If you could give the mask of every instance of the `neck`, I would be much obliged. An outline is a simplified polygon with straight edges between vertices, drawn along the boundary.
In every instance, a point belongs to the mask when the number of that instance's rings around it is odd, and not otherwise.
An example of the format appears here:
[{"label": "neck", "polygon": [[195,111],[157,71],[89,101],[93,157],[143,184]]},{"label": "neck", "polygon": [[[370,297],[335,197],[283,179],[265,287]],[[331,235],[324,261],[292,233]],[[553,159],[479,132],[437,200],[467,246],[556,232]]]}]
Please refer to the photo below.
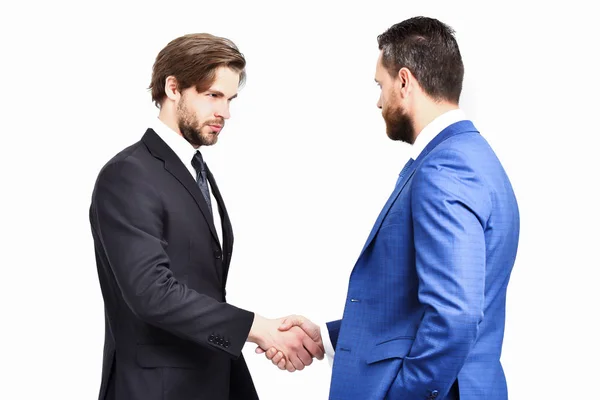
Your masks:
[{"label": "neck", "polygon": [[415,139],[426,126],[439,116],[449,111],[458,109],[460,107],[456,104],[445,101],[437,102],[430,99],[424,99],[421,103],[416,104],[415,111],[413,115],[413,120],[415,131]]},{"label": "neck", "polygon": [[176,114],[170,110],[167,104],[162,105],[158,117],[161,121],[175,132],[181,136],[183,136],[179,128],[177,121]]}]

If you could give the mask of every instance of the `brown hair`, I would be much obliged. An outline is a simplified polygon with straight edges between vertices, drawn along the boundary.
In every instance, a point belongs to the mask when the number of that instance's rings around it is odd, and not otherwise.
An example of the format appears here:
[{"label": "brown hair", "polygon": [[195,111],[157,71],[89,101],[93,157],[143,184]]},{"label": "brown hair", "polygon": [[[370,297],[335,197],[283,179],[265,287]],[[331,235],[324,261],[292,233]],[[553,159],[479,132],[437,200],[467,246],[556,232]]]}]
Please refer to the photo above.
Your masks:
[{"label": "brown hair", "polygon": [[152,99],[158,108],[166,96],[165,89],[165,81],[168,76],[175,76],[180,91],[194,86],[199,93],[205,91],[213,84],[215,77],[215,70],[220,67],[228,67],[240,73],[240,85],[244,84],[246,77],[245,68],[246,60],[237,47],[231,40],[206,33],[199,33],[195,34],[188,34],[177,38],[168,43],[157,55],[153,68],[151,82],[149,88],[152,94]]}]

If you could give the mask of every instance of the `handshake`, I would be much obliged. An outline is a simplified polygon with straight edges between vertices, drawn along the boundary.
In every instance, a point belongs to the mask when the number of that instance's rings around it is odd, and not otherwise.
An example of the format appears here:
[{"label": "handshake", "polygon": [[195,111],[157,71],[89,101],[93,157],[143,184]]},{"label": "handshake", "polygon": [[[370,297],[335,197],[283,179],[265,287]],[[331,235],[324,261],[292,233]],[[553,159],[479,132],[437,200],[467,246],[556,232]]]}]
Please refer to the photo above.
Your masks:
[{"label": "handshake", "polygon": [[273,362],[279,369],[294,372],[312,364],[313,358],[324,359],[324,347],[319,326],[302,316],[294,315],[277,319],[268,319],[256,314],[247,340],[257,344],[256,353],[260,354],[264,353],[267,358]]}]

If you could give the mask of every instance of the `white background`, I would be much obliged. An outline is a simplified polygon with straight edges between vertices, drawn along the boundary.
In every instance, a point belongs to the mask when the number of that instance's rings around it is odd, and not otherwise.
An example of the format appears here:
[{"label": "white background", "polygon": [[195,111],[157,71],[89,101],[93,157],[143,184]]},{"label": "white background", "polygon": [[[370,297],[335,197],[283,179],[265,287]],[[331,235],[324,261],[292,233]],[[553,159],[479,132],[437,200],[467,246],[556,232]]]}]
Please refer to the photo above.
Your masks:
[{"label": "white background", "polygon": [[[341,317],[350,270],[408,155],[407,145],[388,140],[377,103],[378,90],[373,80],[377,53],[376,37],[394,23],[416,15],[436,16],[456,29],[466,69],[461,105],[493,147],[510,175],[518,199],[522,218],[520,248],[509,288],[503,361],[511,399],[571,399],[596,397],[598,346],[597,280],[599,235],[598,189],[598,61],[598,14],[572,0],[533,6],[528,2],[465,2],[362,2],[360,7],[343,2],[179,2],[16,2],[0,5],[0,56],[1,212],[0,366],[0,399],[95,399],[99,388],[104,328],[102,299],[97,277],[87,213],[96,173],[113,154],[139,139],[156,111],[147,92],[154,57],[169,40],[189,32],[208,32],[233,39],[247,58],[248,82],[233,105],[232,115],[217,145],[204,154],[219,183],[233,221],[236,241],[228,288],[229,302],[272,318],[296,312],[323,321]],[[243,350],[262,399],[326,399],[331,371],[325,360],[294,374],[278,371],[249,345]]]}]

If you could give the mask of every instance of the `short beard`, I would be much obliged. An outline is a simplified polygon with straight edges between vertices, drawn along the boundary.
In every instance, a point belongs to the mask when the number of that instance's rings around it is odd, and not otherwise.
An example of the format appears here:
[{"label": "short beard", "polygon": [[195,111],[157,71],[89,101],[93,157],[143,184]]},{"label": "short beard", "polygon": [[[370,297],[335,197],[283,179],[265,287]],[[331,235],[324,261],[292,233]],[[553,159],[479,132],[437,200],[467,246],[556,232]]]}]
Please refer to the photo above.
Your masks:
[{"label": "short beard", "polygon": [[213,133],[202,134],[202,129],[210,125],[219,125],[224,126],[224,120],[218,119],[206,121],[200,125],[197,120],[195,113],[189,112],[185,105],[186,102],[182,99],[177,108],[178,127],[182,135],[189,143],[195,147],[214,145],[218,139],[218,135]]},{"label": "short beard", "polygon": [[415,137],[415,132],[412,117],[400,107],[390,108],[384,111],[383,116],[386,126],[386,132],[389,138],[395,141],[401,141],[406,143],[413,144]]}]

